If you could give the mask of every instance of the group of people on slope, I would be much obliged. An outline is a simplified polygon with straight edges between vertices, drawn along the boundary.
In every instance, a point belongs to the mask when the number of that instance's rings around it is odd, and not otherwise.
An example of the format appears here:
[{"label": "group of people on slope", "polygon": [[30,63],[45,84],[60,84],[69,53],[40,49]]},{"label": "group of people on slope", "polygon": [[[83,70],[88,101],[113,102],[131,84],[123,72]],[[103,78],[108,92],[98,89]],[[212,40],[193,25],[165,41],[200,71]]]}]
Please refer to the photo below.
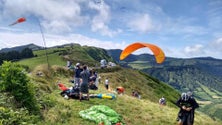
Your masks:
[{"label": "group of people on slope", "polygon": [[93,86],[93,89],[97,89],[98,85],[98,76],[97,74],[93,69],[91,70],[88,69],[87,65],[82,65],[81,67],[80,63],[77,63],[75,67],[74,68],[74,85],[75,87],[79,87],[80,88],[79,99],[81,102],[83,93],[86,94],[87,94],[87,96],[86,100],[89,100],[89,87]]},{"label": "group of people on slope", "polygon": [[[178,125],[193,125],[194,121],[194,117],[195,109],[199,107],[198,103],[196,101],[192,95],[192,92],[188,92],[186,93],[182,93],[180,98],[176,101],[176,104],[180,109],[178,113],[177,122],[178,120]],[[163,97],[159,99],[159,103],[161,106],[166,105],[166,99]]]},{"label": "group of people on slope", "polygon": [[[178,113],[177,122],[178,120],[178,125],[193,125],[194,121],[194,115],[195,109],[199,107],[198,103],[196,101],[192,95],[192,92],[188,92],[186,93],[182,93],[180,98],[176,101],[176,104],[180,109]],[[96,81],[98,77],[97,73],[93,70],[89,70],[87,66],[85,65],[84,65],[81,67],[80,63],[77,63],[75,68],[74,69],[75,74],[74,79],[74,84],[80,88],[80,94],[79,99],[81,102],[82,98],[82,93],[87,94],[87,100],[89,100],[89,86],[94,84],[97,88],[98,86],[98,80],[96,83]],[[162,105],[166,105],[166,99],[163,97],[159,99],[159,104]],[[104,84],[106,89],[109,90],[109,81],[108,76],[105,80],[105,84]],[[133,91],[132,94],[132,96],[137,97],[139,98],[140,96],[137,91]],[[122,89],[116,88],[117,92],[122,93],[124,92],[124,89]]]},{"label": "group of people on slope", "polygon": [[[92,68],[90,71],[86,65],[81,66],[80,63],[76,63],[75,67],[68,66],[72,68],[68,68],[74,70],[74,84],[75,88],[78,87],[80,88],[80,102],[82,99],[82,93],[87,94],[87,100],[89,100],[89,89],[97,90],[98,89],[98,85],[101,78],[98,75]],[[104,85],[107,90],[110,90],[109,84],[109,79],[107,76],[104,82]],[[124,92],[124,88],[122,87],[117,87],[116,90],[118,94],[123,94]]]}]

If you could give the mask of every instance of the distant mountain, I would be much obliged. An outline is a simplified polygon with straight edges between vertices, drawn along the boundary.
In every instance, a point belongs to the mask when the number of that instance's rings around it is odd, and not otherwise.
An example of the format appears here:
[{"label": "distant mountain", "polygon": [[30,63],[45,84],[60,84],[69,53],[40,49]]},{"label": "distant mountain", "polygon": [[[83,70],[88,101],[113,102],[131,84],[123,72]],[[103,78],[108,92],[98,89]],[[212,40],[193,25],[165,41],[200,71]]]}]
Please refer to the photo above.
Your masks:
[{"label": "distant mountain", "polygon": [[45,47],[38,46],[34,44],[30,44],[26,45],[20,46],[9,48],[4,48],[0,50],[0,53],[5,52],[13,51],[17,51],[21,52],[23,49],[28,48],[34,50],[39,50],[44,48]]}]

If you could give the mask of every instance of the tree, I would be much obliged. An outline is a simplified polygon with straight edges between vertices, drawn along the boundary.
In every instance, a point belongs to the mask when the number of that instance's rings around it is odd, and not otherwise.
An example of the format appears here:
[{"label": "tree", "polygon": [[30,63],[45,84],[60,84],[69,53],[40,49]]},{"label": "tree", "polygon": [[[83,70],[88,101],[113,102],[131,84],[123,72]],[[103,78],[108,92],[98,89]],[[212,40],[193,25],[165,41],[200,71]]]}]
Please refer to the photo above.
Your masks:
[{"label": "tree", "polygon": [[34,57],[34,55],[31,49],[27,48],[26,48],[22,50],[20,54],[22,58],[27,58]]}]

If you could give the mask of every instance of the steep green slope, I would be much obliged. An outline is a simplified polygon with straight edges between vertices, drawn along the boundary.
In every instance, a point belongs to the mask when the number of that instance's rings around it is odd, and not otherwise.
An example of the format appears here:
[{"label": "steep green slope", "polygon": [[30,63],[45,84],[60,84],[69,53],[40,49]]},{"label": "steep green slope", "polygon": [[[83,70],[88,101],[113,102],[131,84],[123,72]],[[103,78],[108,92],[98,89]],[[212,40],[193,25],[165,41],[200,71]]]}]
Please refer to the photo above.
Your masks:
[{"label": "steep green slope", "polygon": [[125,92],[129,95],[130,95],[133,90],[137,90],[141,95],[143,99],[148,99],[154,102],[158,102],[159,98],[161,98],[163,95],[168,101],[170,106],[171,105],[172,106],[175,101],[179,96],[179,93],[169,86],[163,83],[158,80],[151,77],[147,75],[146,74],[136,70],[125,69],[121,69],[114,73],[107,73],[106,75],[102,75],[103,78],[102,81],[105,81],[106,76],[107,77],[110,79],[111,85],[112,86],[116,87],[121,86],[127,89],[128,91]]},{"label": "steep green slope", "polygon": [[[29,76],[32,82],[36,86],[37,98],[39,105],[40,103],[42,116],[38,121],[34,120],[36,124],[41,125],[50,125],[54,124],[59,125],[65,124],[70,125],[70,124],[83,125],[96,125],[93,121],[82,119],[79,115],[79,111],[87,109],[94,105],[106,105],[110,107],[120,114],[123,118],[124,123],[128,125],[134,125],[139,124],[143,125],[148,124],[157,125],[161,124],[165,125],[169,125],[176,124],[176,120],[178,109],[174,106],[170,100],[174,101],[178,98],[173,94],[180,95],[170,87],[166,86],[162,86],[162,83],[160,83],[154,79],[149,77],[146,75],[135,70],[118,68],[113,72],[109,72],[101,70],[99,74],[102,78],[97,91],[91,90],[90,91],[91,94],[102,93],[109,93],[105,88],[103,82],[106,77],[110,78],[110,84],[113,89],[118,86],[124,86],[126,90],[125,95],[117,95],[117,98],[114,100],[91,98],[90,101],[81,101],[72,99],[68,100],[60,96],[61,89],[59,90],[56,83],[59,81],[63,83],[67,86],[72,86],[72,84],[68,82],[70,80],[71,72],[64,67],[58,66],[53,66],[48,70],[45,65],[37,66]],[[214,120],[200,112],[196,111],[195,124],[198,125],[213,125],[220,125],[222,122]],[[158,103],[159,95],[165,95],[166,92],[170,94],[166,96],[167,102],[167,106],[159,107]],[[12,106],[15,104],[14,101],[7,101],[8,105],[3,105],[2,99],[0,102],[1,109],[0,107],[0,117],[5,110],[3,106]],[[131,89],[137,89],[142,96],[141,100],[131,96]],[[21,114],[23,119],[31,119],[36,117],[29,117],[28,114]],[[40,77],[35,73],[40,71],[43,73]],[[3,98],[7,98],[4,93],[2,97]],[[19,112],[17,112],[17,118],[19,118]],[[0,119],[1,123],[5,123],[2,121],[5,119]]]},{"label": "steep green slope", "polygon": [[[44,107],[42,111],[44,119],[43,121],[39,121],[38,124],[58,124],[56,125],[65,124],[74,124],[80,125],[82,124],[97,125],[92,121],[82,119],[79,115],[79,111],[87,109],[94,105],[107,105],[113,109],[123,117],[124,121],[127,125],[144,124],[149,124],[156,125],[160,124],[169,125],[176,124],[176,118],[178,110],[173,104],[180,94],[168,86],[165,86],[157,80],[150,77],[138,71],[129,69],[124,69],[120,68],[115,71],[111,72],[100,70],[99,74],[101,77],[101,81],[99,85],[99,90],[95,91],[90,89],[90,94],[103,93],[111,93],[105,89],[103,82],[107,76],[110,80],[110,85],[112,89],[114,89],[119,86],[123,86],[126,91],[124,95],[117,95],[117,98],[114,100],[91,98],[90,101],[85,101],[79,102],[79,100],[66,100],[58,94],[61,92],[55,85],[56,81],[60,81],[64,83],[68,86],[72,86],[72,84],[68,82],[69,80],[69,73],[65,68],[56,66],[51,68],[53,69],[49,72],[43,68],[38,68],[34,70],[37,71],[41,70],[46,74],[53,74],[53,72],[57,72],[53,76],[47,75],[43,75],[43,77],[38,77],[32,74],[33,82],[41,87],[40,95],[42,95],[40,100],[43,100],[41,104]],[[195,124],[200,125],[204,124],[209,125],[213,124],[218,125],[222,122],[212,120],[212,119],[202,113],[197,111],[195,119]],[[167,106],[161,108],[158,104],[158,99],[163,95],[165,95],[167,102]],[[131,96],[132,90],[138,90],[142,96],[141,100]],[[50,79],[46,81],[43,80]]]}]

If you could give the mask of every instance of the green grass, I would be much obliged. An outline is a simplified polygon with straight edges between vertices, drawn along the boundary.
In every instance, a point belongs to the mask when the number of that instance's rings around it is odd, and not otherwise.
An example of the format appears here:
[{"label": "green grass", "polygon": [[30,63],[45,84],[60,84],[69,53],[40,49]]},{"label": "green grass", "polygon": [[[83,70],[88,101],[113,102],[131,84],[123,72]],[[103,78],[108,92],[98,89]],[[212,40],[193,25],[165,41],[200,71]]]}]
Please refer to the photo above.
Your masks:
[{"label": "green grass", "polygon": [[[100,70],[101,81],[99,85],[99,90],[95,91],[90,89],[90,94],[103,93],[109,93],[104,86],[104,81],[107,76],[110,80],[110,86],[114,91],[117,86],[123,86],[126,91],[124,95],[117,95],[117,98],[114,100],[105,99],[91,98],[90,101],[82,101],[71,99],[67,100],[60,96],[59,92],[61,92],[55,84],[58,80],[65,84],[68,87],[72,86],[72,84],[68,82],[72,77],[64,73],[59,73],[57,68],[52,67],[52,70],[47,72],[45,68],[37,68],[41,69],[46,74],[52,74],[55,72],[57,72],[56,76],[53,76],[47,80],[45,80],[47,75],[42,76],[44,77],[39,77],[34,74],[31,75],[33,82],[41,88],[39,92],[40,94],[39,98],[44,102],[45,107],[42,111],[44,121],[43,119],[36,124],[52,125],[51,124],[59,125],[63,124],[67,125],[71,124],[80,125],[97,125],[93,121],[82,119],[79,114],[79,111],[87,109],[94,105],[100,105],[100,104],[108,106],[113,109],[123,117],[124,122],[128,125],[144,125],[148,124],[155,125],[169,125],[176,124],[176,120],[177,114],[179,109],[172,104],[169,100],[177,101],[176,100],[178,96],[174,97],[173,95],[178,93],[167,86],[165,86],[161,83],[159,83],[157,79],[147,76],[142,73],[135,70],[125,69],[120,69],[117,71],[103,73]],[[195,122],[196,125],[220,125],[222,122],[212,120],[211,118],[207,116],[202,113],[197,111],[196,113]],[[167,101],[167,106],[161,107],[159,106],[158,101],[159,97],[163,95],[168,94],[170,95],[166,95]],[[136,98],[131,96],[132,89],[139,91],[142,97],[140,100]],[[61,70],[67,71],[66,69],[61,67],[60,71]]]},{"label": "green grass", "polygon": [[46,49],[41,50],[37,50],[33,52],[33,54],[39,56],[40,57],[41,56],[45,56],[47,52],[47,54],[52,54],[56,52],[59,52],[64,51],[70,48],[71,47],[67,47],[65,48],[51,48],[44,50]]},{"label": "green grass", "polygon": [[[45,55],[44,56],[29,58],[31,59],[24,59],[18,62],[20,64],[30,66],[28,67],[32,70],[37,66],[41,64],[47,64],[47,59]],[[61,65],[65,66],[66,65],[66,61],[63,60],[62,57],[59,56],[58,53],[53,53],[55,54],[50,54],[48,55],[48,59],[49,65]]]},{"label": "green grass", "polygon": [[221,93],[211,88],[210,90],[208,87],[207,87],[201,84],[199,84],[200,87],[196,89],[198,90],[194,93],[199,97],[206,99],[204,100],[213,101],[214,99],[218,99],[222,98]]},{"label": "green grass", "polygon": [[130,62],[128,65],[135,69],[140,69],[138,70],[142,69],[149,68],[153,67],[146,62],[148,61],[132,61],[134,62]]},{"label": "green grass", "polygon": [[[75,123],[77,125],[97,125],[92,121],[83,119],[78,115],[79,111],[87,109],[94,105],[99,105],[101,104],[106,105],[110,107],[116,111],[117,113],[121,114],[124,120],[127,125],[138,125],[136,124],[143,125],[147,124],[156,125],[169,125],[176,124],[176,120],[178,109],[176,108],[166,106],[164,107],[159,107],[158,103],[150,102],[152,101],[142,99],[140,100],[135,98],[128,95],[118,96],[116,100],[100,99],[94,98],[89,101],[85,101],[79,102],[79,100],[72,100],[74,99],[67,100],[59,96],[59,90],[54,90],[49,96],[54,100],[56,101],[56,105],[44,113],[44,116],[45,120],[38,123],[40,124],[44,124],[49,125],[54,124],[58,125],[63,124],[71,124]],[[212,119],[205,115],[197,111],[195,119],[195,124],[198,125],[212,125],[210,124],[218,125],[222,123],[220,123],[212,120]],[[107,92],[104,88],[103,90],[103,85],[100,85],[100,88],[103,93],[107,93]],[[94,91],[90,91],[91,93],[95,93]]]},{"label": "green grass", "polygon": [[221,102],[222,104],[222,98],[221,93],[211,88],[210,90],[208,87],[207,87],[201,84],[199,84],[200,86],[201,87],[196,90],[198,91],[195,91],[195,95],[204,99],[205,99],[205,101],[201,101],[199,102],[201,105],[200,111],[204,112],[210,116],[214,118],[221,118],[222,112],[222,107]]},{"label": "green grass", "polygon": [[[45,112],[44,117],[46,119],[38,124],[49,124],[47,125],[54,124],[58,125],[63,124],[71,124],[75,123],[77,125],[97,125],[92,121],[86,120],[81,118],[78,113],[79,113],[79,111],[87,109],[94,105],[99,105],[101,104],[106,105],[110,107],[116,111],[117,113],[121,114],[124,120],[127,125],[138,125],[136,124],[143,125],[147,124],[156,125],[169,125],[176,124],[176,120],[178,109],[176,108],[169,107],[167,106],[160,108],[158,104],[145,99],[139,100],[137,99],[128,95],[118,96],[116,100],[99,99],[95,98],[94,99],[90,99],[90,101],[84,101],[80,102],[77,100],[67,100],[59,96],[58,96],[60,91],[56,90],[49,96],[53,97],[56,102],[56,105],[52,108],[49,109],[49,111]],[[212,124],[217,125],[221,124],[221,123],[214,121],[210,118],[203,114],[198,112],[196,115],[195,124],[198,125],[210,125]],[[103,92],[106,93],[105,89]]]},{"label": "green grass", "polygon": [[207,87],[203,85],[200,84],[201,88],[209,95],[212,97],[214,96],[218,96],[218,94],[211,90]]}]

